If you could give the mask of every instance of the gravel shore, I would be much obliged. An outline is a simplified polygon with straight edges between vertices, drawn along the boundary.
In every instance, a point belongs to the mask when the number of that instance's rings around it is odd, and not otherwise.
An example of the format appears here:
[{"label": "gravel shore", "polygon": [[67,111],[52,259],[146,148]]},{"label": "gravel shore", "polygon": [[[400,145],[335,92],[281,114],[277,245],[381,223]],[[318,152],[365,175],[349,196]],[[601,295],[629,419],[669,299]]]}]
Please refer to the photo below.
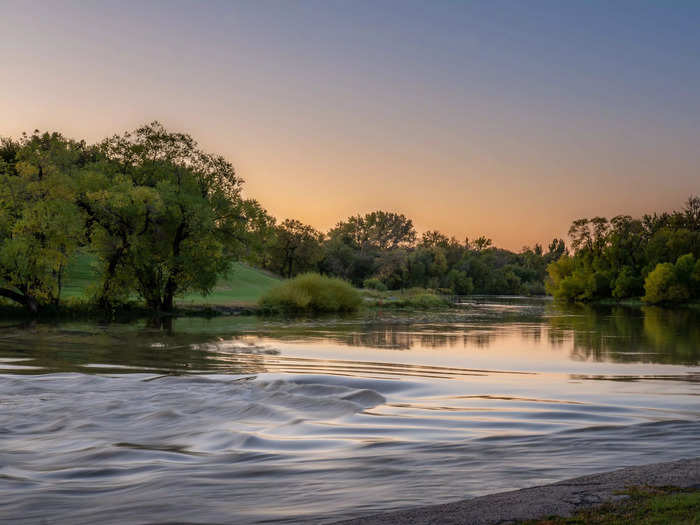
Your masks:
[{"label": "gravel shore", "polygon": [[396,525],[401,524],[430,525],[478,525],[505,524],[513,520],[533,519],[553,515],[568,516],[579,510],[622,498],[619,492],[627,487],[645,485],[655,486],[700,487],[700,457],[670,462],[624,468],[616,471],[574,478],[547,485],[500,493],[445,504],[415,508],[338,522],[337,525]]}]

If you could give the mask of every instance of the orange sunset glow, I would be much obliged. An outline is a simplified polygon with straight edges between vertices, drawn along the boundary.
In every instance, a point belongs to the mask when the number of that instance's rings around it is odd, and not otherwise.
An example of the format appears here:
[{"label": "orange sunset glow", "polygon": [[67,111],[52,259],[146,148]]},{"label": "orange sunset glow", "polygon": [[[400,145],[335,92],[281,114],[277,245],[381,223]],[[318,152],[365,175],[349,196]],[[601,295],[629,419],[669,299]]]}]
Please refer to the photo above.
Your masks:
[{"label": "orange sunset glow", "polygon": [[429,11],[419,3],[388,4],[373,10],[363,3],[296,2],[282,13],[269,3],[256,10],[250,3],[210,3],[204,8],[164,9],[153,3],[143,7],[138,20],[129,19],[117,5],[60,7],[49,2],[29,12],[5,2],[0,32],[5,51],[1,60],[5,78],[0,89],[0,135],[15,136],[23,131],[59,129],[69,136],[98,140],[157,118],[168,127],[190,132],[205,149],[225,155],[246,181],[245,194],[258,200],[277,218],[294,217],[325,231],[349,215],[380,209],[398,211],[412,218],[418,230],[437,229],[460,240],[486,234],[497,245],[514,250],[565,235],[571,220],[582,216],[631,214],[674,209],[699,188],[697,135],[699,75],[688,46],[668,25],[668,39],[662,31],[644,32],[653,15],[639,10],[615,34],[592,41],[589,33],[573,29],[577,23],[614,24],[581,6],[547,14],[512,25],[526,7],[490,11],[484,4],[444,3]]}]

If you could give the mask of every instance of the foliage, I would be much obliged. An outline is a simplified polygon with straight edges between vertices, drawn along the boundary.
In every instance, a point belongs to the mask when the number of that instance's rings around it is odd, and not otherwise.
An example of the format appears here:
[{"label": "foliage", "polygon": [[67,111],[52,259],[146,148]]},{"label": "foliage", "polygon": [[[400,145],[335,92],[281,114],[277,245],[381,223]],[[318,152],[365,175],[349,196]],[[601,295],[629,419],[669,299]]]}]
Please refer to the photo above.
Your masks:
[{"label": "foliage", "polygon": [[425,293],[410,294],[401,300],[397,301],[398,306],[409,308],[426,309],[448,306],[449,302],[443,297],[434,293],[424,292]]},{"label": "foliage", "polygon": [[562,255],[566,249],[563,240],[555,239],[546,254],[538,244],[533,249],[525,248],[520,254],[493,247],[490,239],[482,236],[473,241],[466,240],[462,243],[437,231],[426,231],[418,242],[410,220],[401,215],[378,211],[364,216],[355,216],[341,222],[328,233],[328,239],[322,244],[323,256],[317,267],[321,273],[342,277],[359,287],[380,280],[388,290],[399,290],[414,287],[445,290],[446,293],[464,295],[473,293],[490,294],[544,294],[544,280],[547,264]]},{"label": "foliage", "polygon": [[659,215],[645,215],[641,220],[625,216],[617,216],[609,221],[602,217],[575,220],[570,229],[571,245],[574,250],[572,255],[563,257],[549,264],[547,271],[546,290],[555,297],[569,301],[588,301],[610,299],[620,300],[644,296],[645,301],[652,303],[663,302],[682,302],[698,298],[697,281],[691,278],[695,269],[694,262],[700,255],[700,197],[690,197],[683,210]]},{"label": "foliage", "polygon": [[107,308],[133,290],[143,298],[150,310],[172,312],[175,297],[193,290],[205,294],[212,290],[218,278],[230,268],[231,263],[243,252],[250,210],[257,211],[240,197],[240,181],[230,163],[223,158],[202,152],[190,135],[169,132],[155,122],[128,133],[108,139],[99,144],[103,159],[90,174],[77,202],[89,217],[91,246],[100,261],[101,286],[96,300]]},{"label": "foliage", "polygon": [[285,277],[289,277],[315,269],[322,256],[322,244],[324,235],[312,227],[297,220],[288,219],[273,229],[268,250],[269,256],[265,267]]},{"label": "foliage", "polygon": [[363,284],[363,288],[368,289],[380,291],[387,291],[388,289],[386,285],[378,278],[372,277],[373,278],[368,278],[364,280]]},{"label": "foliage", "polygon": [[383,308],[416,309],[421,310],[446,307],[451,305],[450,300],[443,295],[441,295],[432,290],[417,287],[398,291],[389,291],[365,290],[364,295],[368,305]]},{"label": "foliage", "polygon": [[643,300],[648,303],[654,304],[667,302],[672,303],[684,302],[692,298],[695,299],[700,298],[700,260],[696,261],[692,254],[687,254],[678,258],[675,264],[669,263],[659,263],[653,271],[648,274],[644,283],[645,293]]},{"label": "foliage", "polygon": [[259,301],[260,306],[268,311],[303,312],[350,312],[358,309],[362,300],[360,295],[350,284],[343,280],[312,273],[307,273],[286,281],[267,292]]},{"label": "foliage", "polygon": [[[77,252],[93,257],[96,275],[90,291],[94,303],[107,310],[139,298],[154,312],[172,312],[176,298],[211,294],[239,259],[287,277],[314,271],[374,290],[426,289],[448,294],[547,294],[568,301],[625,300],[642,296],[648,303],[689,301],[700,298],[700,197],[689,197],[683,210],[634,218],[627,215],[575,219],[569,231],[572,254],[561,239],[554,239],[545,251],[542,246],[525,247],[518,253],[498,248],[485,235],[461,242],[433,229],[418,236],[410,219],[400,213],[378,210],[338,222],[326,235],[293,218],[278,223],[258,202],[241,196],[242,181],[225,158],[202,151],[190,135],[171,132],[155,121],[132,132],[114,136],[92,146],[56,133],[35,133],[15,139],[0,139],[0,297],[19,303],[31,311],[61,303],[67,265]],[[291,304],[305,303],[300,294]]]},{"label": "foliage", "polygon": [[372,250],[385,250],[408,246],[415,242],[416,234],[412,222],[402,214],[382,211],[374,211],[363,216],[357,215],[340,222],[328,234],[330,238],[340,238],[345,243],[359,249],[362,253]]},{"label": "foliage", "polygon": [[93,290],[96,302],[107,310],[135,295],[142,297],[150,310],[172,312],[174,298],[191,291],[207,294],[236,258],[252,256],[251,251],[259,247],[261,234],[270,227],[270,218],[257,202],[243,199],[240,194],[241,181],[225,158],[202,152],[190,135],[169,132],[155,122],[128,133],[112,137],[94,146],[68,139],[57,133],[35,133],[17,140],[3,139],[0,143],[0,294],[36,311],[42,306],[59,304],[66,264],[78,247],[96,255],[99,276]]},{"label": "foliage", "polygon": [[86,156],[86,145],[65,138],[61,135],[35,132],[32,136],[24,135],[18,142],[3,140],[0,164],[0,295],[18,302],[35,313],[42,304],[57,304],[60,299],[63,273],[68,259],[82,241],[84,234],[82,213],[75,204],[76,184],[72,175],[81,168]]},{"label": "foliage", "polygon": [[616,299],[623,299],[631,297],[637,297],[643,294],[643,278],[635,272],[633,267],[627,266],[623,266],[615,281],[615,285],[612,291],[612,296]]}]

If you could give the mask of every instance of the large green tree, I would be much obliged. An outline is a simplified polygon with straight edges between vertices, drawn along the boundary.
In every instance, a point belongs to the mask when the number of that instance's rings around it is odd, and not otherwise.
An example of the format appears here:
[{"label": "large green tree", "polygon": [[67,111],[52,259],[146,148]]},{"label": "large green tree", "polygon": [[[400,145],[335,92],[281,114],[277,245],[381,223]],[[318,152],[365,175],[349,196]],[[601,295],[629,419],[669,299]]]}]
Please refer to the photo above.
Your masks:
[{"label": "large green tree", "polygon": [[273,236],[270,242],[270,263],[269,268],[279,274],[289,278],[301,273],[310,271],[315,269],[322,256],[322,249],[321,244],[324,239],[324,235],[312,227],[294,219],[286,219],[274,229]]},{"label": "large green tree", "polygon": [[74,201],[77,191],[77,174],[90,156],[84,143],[67,139],[58,133],[41,133],[37,131],[30,136],[24,134],[19,141],[3,140],[0,157],[0,296],[16,301],[35,313],[42,305],[59,304],[64,270],[70,257],[84,239],[83,215]]},{"label": "large green tree", "polygon": [[350,217],[345,221],[341,221],[328,234],[331,239],[337,238],[358,249],[363,253],[374,250],[384,250],[410,246],[415,242],[416,234],[412,221],[402,214],[383,211],[374,211],[363,216],[359,215]]},{"label": "large green tree", "polygon": [[91,247],[99,258],[101,281],[97,294],[98,301],[104,306],[110,306],[135,291],[153,311],[169,312],[173,310],[175,298],[189,291],[207,293],[212,290],[219,276],[229,270],[231,264],[245,249],[251,215],[258,214],[260,209],[240,197],[241,183],[231,164],[222,157],[203,152],[190,135],[170,132],[156,121],[131,133],[114,136],[99,144],[103,157],[84,178],[84,191],[78,196],[78,202],[89,218]]}]

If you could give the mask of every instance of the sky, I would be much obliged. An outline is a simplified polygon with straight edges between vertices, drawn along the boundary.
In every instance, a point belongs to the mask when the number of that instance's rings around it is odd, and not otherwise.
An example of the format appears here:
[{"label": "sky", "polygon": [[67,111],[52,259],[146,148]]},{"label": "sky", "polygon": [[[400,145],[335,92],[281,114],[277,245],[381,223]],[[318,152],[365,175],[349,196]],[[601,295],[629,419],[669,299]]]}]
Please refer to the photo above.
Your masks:
[{"label": "sky", "polygon": [[405,213],[420,231],[437,229],[460,240],[486,235],[498,246],[515,249],[565,236],[572,219],[679,209],[690,194],[700,194],[700,1],[569,1],[307,0],[94,2],[0,0],[0,136],[13,136],[38,128],[92,141],[159,119],[169,130],[190,132],[205,150],[227,156],[245,182],[245,196],[258,199],[277,219],[296,218],[324,231],[350,215],[381,209]]}]

